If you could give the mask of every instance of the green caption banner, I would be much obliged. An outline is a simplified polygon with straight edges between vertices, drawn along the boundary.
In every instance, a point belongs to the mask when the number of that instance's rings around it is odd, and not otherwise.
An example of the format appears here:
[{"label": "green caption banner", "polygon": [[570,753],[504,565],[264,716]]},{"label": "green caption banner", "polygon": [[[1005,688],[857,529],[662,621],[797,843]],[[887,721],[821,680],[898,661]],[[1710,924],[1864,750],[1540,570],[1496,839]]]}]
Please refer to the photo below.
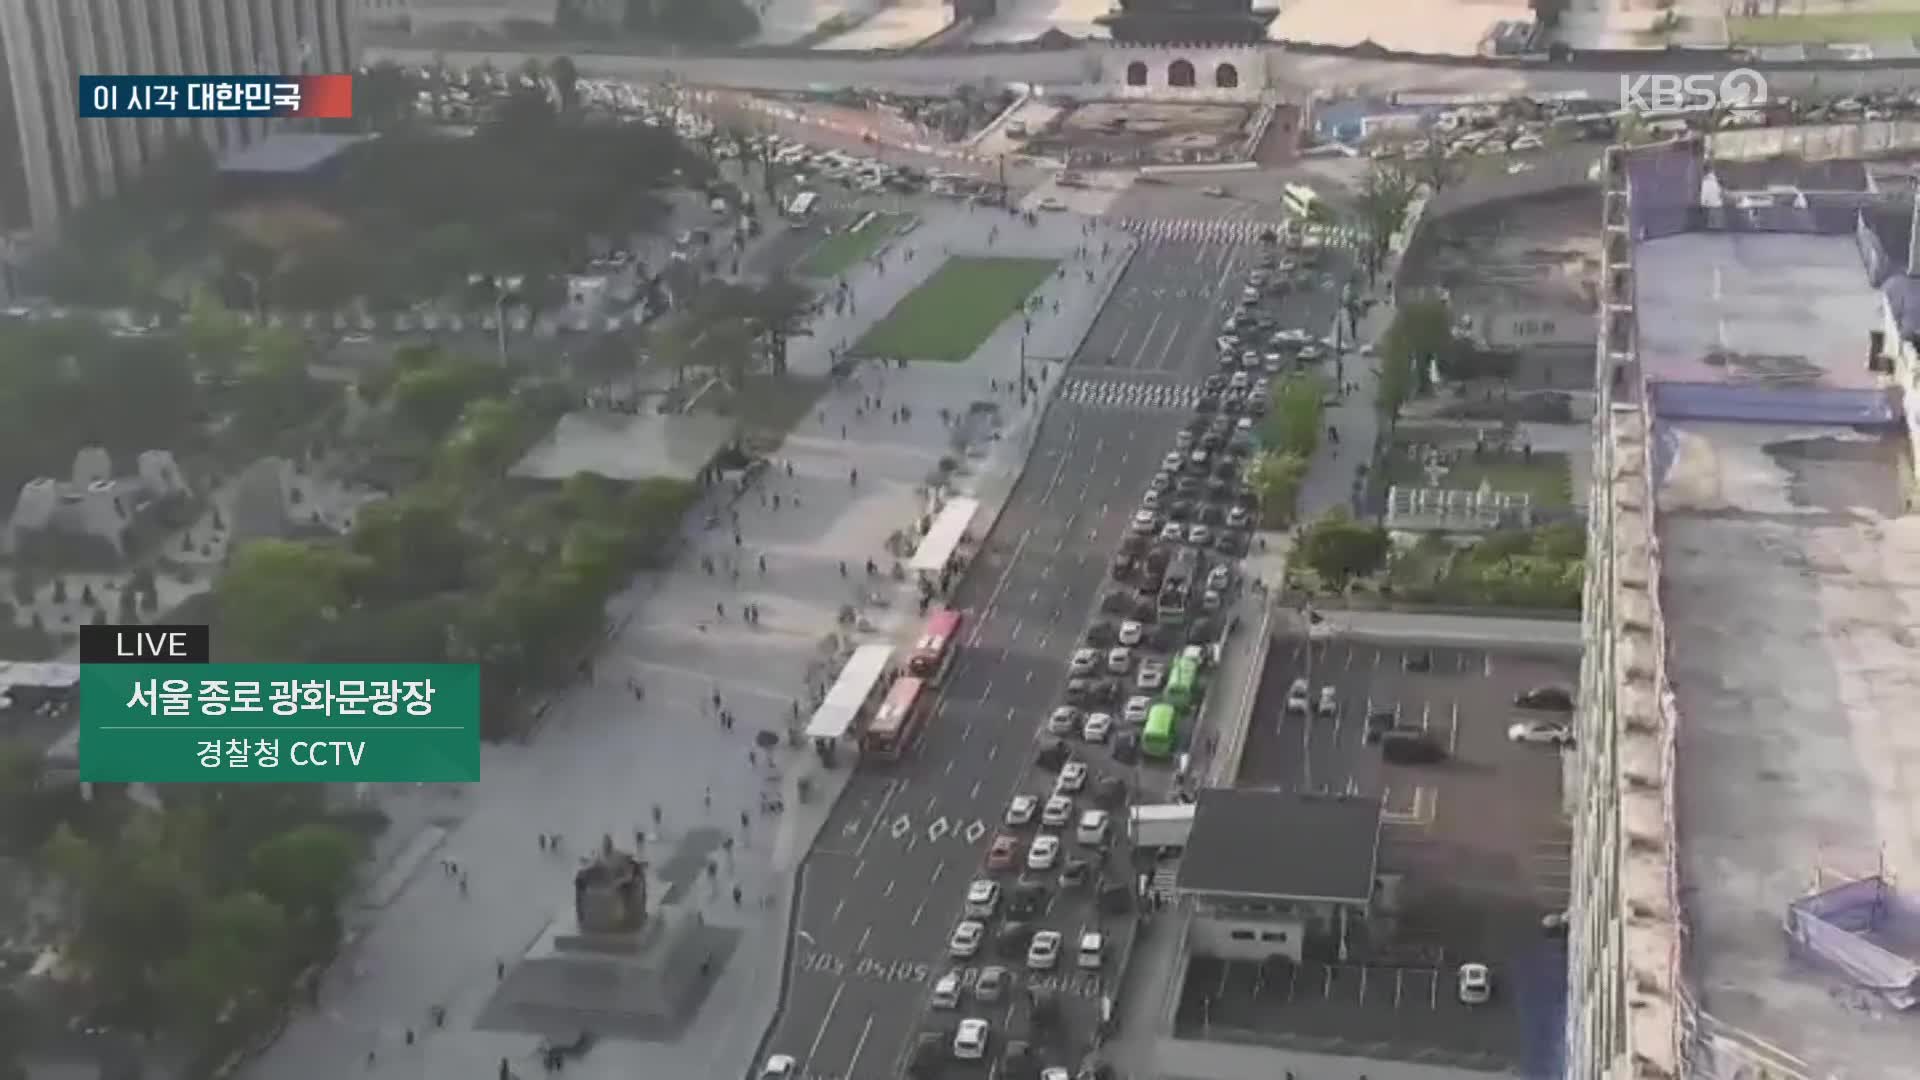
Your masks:
[{"label": "green caption banner", "polygon": [[230,782],[478,782],[480,679],[476,665],[404,664],[82,664],[80,684],[80,780],[116,783]]}]

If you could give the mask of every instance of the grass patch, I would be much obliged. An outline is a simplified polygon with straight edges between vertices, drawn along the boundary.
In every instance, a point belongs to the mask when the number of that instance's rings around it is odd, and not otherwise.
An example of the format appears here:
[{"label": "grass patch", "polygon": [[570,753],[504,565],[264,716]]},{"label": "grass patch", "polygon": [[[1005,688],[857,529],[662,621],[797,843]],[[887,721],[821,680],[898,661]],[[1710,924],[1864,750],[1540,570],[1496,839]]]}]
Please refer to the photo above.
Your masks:
[{"label": "grass patch", "polygon": [[1739,17],[1727,19],[1732,43],[1740,45],[1787,45],[1794,44],[1863,43],[1920,35],[1920,11],[1879,11],[1769,17]]},{"label": "grass patch", "polygon": [[902,300],[855,344],[853,352],[861,356],[900,357],[956,363],[966,361],[1002,322],[1016,315],[1032,293],[1056,270],[1057,259],[960,257],[947,260],[932,276]]},{"label": "grass patch", "polygon": [[[1490,453],[1477,461],[1470,453],[1462,452],[1440,478],[1439,486],[1449,489],[1476,490],[1484,483],[1499,491],[1530,494],[1533,507],[1544,509],[1566,508],[1572,504],[1572,479],[1568,454],[1535,452],[1529,461],[1519,454],[1501,455]],[[1407,487],[1425,487],[1430,482],[1427,470],[1403,451],[1396,449],[1391,458],[1387,481],[1391,484]]]},{"label": "grass patch", "polygon": [[913,220],[913,214],[881,212],[876,214],[860,229],[842,229],[828,234],[805,255],[796,270],[802,276],[820,278],[836,276],[868,257],[888,240],[902,232]]}]

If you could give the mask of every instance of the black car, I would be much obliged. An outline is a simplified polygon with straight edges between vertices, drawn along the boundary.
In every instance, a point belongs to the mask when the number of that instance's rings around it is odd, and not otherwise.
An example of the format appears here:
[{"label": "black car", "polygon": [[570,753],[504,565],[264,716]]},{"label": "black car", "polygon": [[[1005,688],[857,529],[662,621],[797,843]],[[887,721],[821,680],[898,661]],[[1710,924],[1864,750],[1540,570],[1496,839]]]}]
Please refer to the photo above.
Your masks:
[{"label": "black car", "polygon": [[1197,518],[1200,523],[1212,526],[1218,526],[1223,524],[1225,517],[1225,513],[1221,506],[1216,503],[1209,503],[1201,506],[1197,514]]},{"label": "black car", "polygon": [[1022,882],[1015,885],[1009,892],[1006,910],[1007,917],[1011,919],[1029,919],[1044,909],[1047,899],[1047,889],[1043,884],[1036,882]]},{"label": "black car", "polygon": [[1197,436],[1207,430],[1210,423],[1209,419],[1203,416],[1196,416],[1184,425],[1184,429],[1193,435]]},{"label": "black car", "polygon": [[1237,416],[1250,409],[1250,403],[1240,398],[1228,398],[1220,403],[1219,410],[1225,414]]},{"label": "black car", "polygon": [[1226,530],[1219,535],[1215,542],[1215,548],[1222,553],[1234,557],[1244,557],[1248,552],[1250,542],[1248,532],[1241,530]]},{"label": "black car", "polygon": [[946,1055],[949,1036],[937,1031],[922,1031],[917,1036],[907,1069],[908,1073],[915,1077],[930,1077],[937,1074],[939,1068]]},{"label": "black car", "polygon": [[1423,732],[1408,730],[1393,730],[1385,733],[1379,738],[1383,758],[1388,762],[1407,765],[1434,764],[1444,761],[1447,756],[1446,748]]},{"label": "black car", "polygon": [[1211,501],[1220,502],[1230,499],[1235,490],[1235,484],[1231,481],[1216,477],[1207,483],[1206,497]]},{"label": "black car", "polygon": [[1141,595],[1132,613],[1132,617],[1134,621],[1145,623],[1152,622],[1157,616],[1156,595]]},{"label": "black car", "polygon": [[[1206,377],[1203,383],[1204,391],[1208,393],[1218,393],[1229,383],[1226,375],[1214,374]],[[1192,430],[1191,422],[1188,429]]]},{"label": "black car", "polygon": [[1104,776],[1096,783],[1094,798],[1096,804],[1111,811],[1116,810],[1125,804],[1127,796],[1127,785],[1124,779],[1114,776]]},{"label": "black car", "polygon": [[1085,884],[1090,879],[1091,867],[1090,862],[1083,858],[1069,858],[1065,863],[1060,874],[1060,882],[1062,887],[1069,888],[1078,887]]},{"label": "black car", "polygon": [[1217,452],[1221,449],[1223,441],[1220,436],[1212,432],[1208,432],[1201,437],[1199,444],[1202,450],[1212,453]]},{"label": "black car", "polygon": [[1211,413],[1219,411],[1221,404],[1219,394],[1202,394],[1195,403],[1195,411],[1201,413]]},{"label": "black car", "polygon": [[1573,710],[1574,704],[1572,693],[1566,688],[1557,686],[1541,686],[1519,693],[1513,698],[1516,707],[1549,711],[1569,712]]},{"label": "black car", "polygon": [[1176,499],[1167,505],[1165,509],[1165,517],[1168,522],[1185,522],[1191,518],[1194,508],[1194,504],[1191,500],[1183,499]]},{"label": "black car", "polygon": [[1004,923],[996,939],[996,948],[1000,955],[1007,958],[1024,958],[1034,933],[1034,929],[1029,923],[1015,920]]},{"label": "black car", "polygon": [[1111,751],[1114,759],[1118,764],[1129,765],[1139,760],[1138,739],[1132,732],[1122,732],[1114,738]]},{"label": "black car", "polygon": [[1086,707],[1096,704],[1097,682],[1093,677],[1079,676],[1069,679],[1065,687],[1064,698],[1069,705],[1077,707]]},{"label": "black car", "polygon": [[1119,551],[1124,554],[1131,555],[1138,555],[1147,548],[1149,541],[1147,537],[1134,533],[1129,533],[1122,537],[1119,547]]},{"label": "black car", "polygon": [[1177,548],[1170,544],[1159,544],[1147,553],[1144,560],[1144,565],[1148,571],[1156,573],[1163,572]]},{"label": "black car", "polygon": [[1421,651],[1407,654],[1403,659],[1402,665],[1404,670],[1417,673],[1430,672],[1432,668],[1432,657],[1430,652]]},{"label": "black car", "polygon": [[1270,399],[1263,397],[1254,397],[1246,405],[1245,411],[1255,417],[1265,417],[1270,409]]},{"label": "black car", "polygon": [[1169,623],[1154,626],[1149,632],[1147,643],[1152,650],[1169,653],[1183,644],[1184,638],[1179,626]]},{"label": "black car", "polygon": [[1213,479],[1230,483],[1236,483],[1239,479],[1239,463],[1231,459],[1224,459],[1215,463],[1213,470]]},{"label": "black car", "polygon": [[[1135,599],[1131,589],[1114,589],[1106,593],[1103,597],[1100,610],[1107,615],[1121,615],[1132,607]],[[1097,643],[1094,647],[1100,647]]]},{"label": "black car", "polygon": [[1059,772],[1071,758],[1071,749],[1067,743],[1062,740],[1055,739],[1048,742],[1036,753],[1035,764],[1046,772]]},{"label": "black car", "polygon": [[1085,636],[1086,647],[1102,649],[1109,648],[1115,643],[1117,636],[1117,630],[1114,623],[1105,620],[1101,620],[1093,623],[1088,629]]},{"label": "black car", "polygon": [[1175,492],[1177,496],[1189,498],[1199,493],[1202,487],[1202,481],[1197,476],[1183,475],[1175,482]]}]

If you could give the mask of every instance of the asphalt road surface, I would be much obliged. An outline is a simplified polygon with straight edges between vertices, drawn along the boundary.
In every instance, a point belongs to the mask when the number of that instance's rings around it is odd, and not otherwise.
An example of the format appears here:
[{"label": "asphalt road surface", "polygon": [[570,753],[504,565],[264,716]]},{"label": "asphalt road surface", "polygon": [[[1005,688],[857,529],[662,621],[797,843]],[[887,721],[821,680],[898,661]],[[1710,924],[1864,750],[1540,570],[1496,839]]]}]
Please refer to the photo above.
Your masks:
[{"label": "asphalt road surface", "polygon": [[[1193,389],[1216,365],[1213,342],[1253,254],[1251,245],[1149,242],[1141,249],[1094,326],[1037,438],[1031,463],[952,603],[971,613],[965,644],[919,743],[897,764],[867,767],[855,778],[804,867],[790,986],[770,1051],[794,1055],[809,1080],[894,1080],[920,1031],[950,1029],[955,1016],[927,1017],[931,983],[948,970],[999,962],[1025,981],[1019,958],[981,957],[963,962],[948,959],[945,945],[1010,799],[1017,792],[1046,793],[1052,778],[1032,767],[1039,727],[1059,700],[1067,665],[1103,585],[1107,562],[1177,427],[1189,416]],[[1101,995],[1111,991],[1127,924],[1095,914],[1090,891],[1057,891],[1034,927],[1062,931],[1070,946],[1058,974],[1047,978],[1065,1005],[1065,1045],[1083,1046],[1094,1029]],[[1109,968],[1099,974],[1070,967],[1076,932],[1096,926],[1109,932]],[[992,1021],[997,1051],[1025,994],[1012,993],[991,1006],[968,1002],[958,1014]],[[1140,788],[1140,772],[1118,770],[1104,751],[1081,749],[1097,777],[1112,772]],[[1087,388],[1166,387],[1159,395]],[[1074,1056],[1063,1051],[1047,1063],[1071,1064]]]}]

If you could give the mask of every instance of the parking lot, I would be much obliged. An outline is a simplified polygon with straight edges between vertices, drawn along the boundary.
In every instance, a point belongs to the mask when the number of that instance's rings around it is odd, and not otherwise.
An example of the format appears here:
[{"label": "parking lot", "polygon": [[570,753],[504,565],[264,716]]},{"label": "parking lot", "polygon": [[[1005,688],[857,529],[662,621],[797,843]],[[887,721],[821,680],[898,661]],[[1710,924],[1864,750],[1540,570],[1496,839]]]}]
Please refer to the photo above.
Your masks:
[{"label": "parking lot", "polygon": [[[1550,1027],[1565,963],[1539,921],[1567,904],[1570,832],[1561,821],[1559,755],[1552,746],[1508,739],[1513,722],[1557,719],[1559,714],[1517,708],[1514,696],[1540,686],[1572,687],[1577,675],[1570,664],[1545,656],[1454,648],[1396,647],[1345,641],[1275,640],[1258,691],[1239,782],[1251,786],[1384,793],[1387,808],[1380,860],[1381,875],[1397,883],[1385,891],[1376,918],[1342,958],[1327,956],[1292,969],[1197,958],[1184,988],[1180,1023],[1230,1038],[1242,1028],[1268,1040],[1342,1053],[1454,1061],[1468,1067],[1512,1064],[1525,1054],[1529,1031]],[[1399,730],[1419,733],[1445,751],[1445,761],[1421,765],[1390,764],[1366,737],[1368,714],[1394,709]],[[1460,963],[1489,964],[1497,987],[1492,1004],[1460,1005],[1453,982]],[[1314,713],[1288,712],[1288,691],[1296,678],[1308,681]],[[1334,714],[1316,714],[1322,686],[1334,688]]]}]

